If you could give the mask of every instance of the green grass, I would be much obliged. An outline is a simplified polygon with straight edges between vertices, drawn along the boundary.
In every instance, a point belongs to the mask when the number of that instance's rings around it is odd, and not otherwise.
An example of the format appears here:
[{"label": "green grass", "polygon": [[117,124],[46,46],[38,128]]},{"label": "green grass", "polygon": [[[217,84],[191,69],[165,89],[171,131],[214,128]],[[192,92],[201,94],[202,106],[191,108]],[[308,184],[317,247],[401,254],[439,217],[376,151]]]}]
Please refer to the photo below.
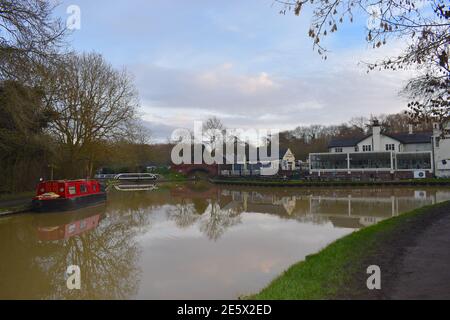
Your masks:
[{"label": "green grass", "polygon": [[187,180],[187,176],[165,167],[160,167],[150,173],[152,173],[160,175],[162,180],[169,181],[178,182],[182,182]]},{"label": "green grass", "polygon": [[171,172],[167,173],[162,175],[162,176],[164,180],[173,181],[186,181],[187,179],[188,178],[184,175],[176,172]]},{"label": "green grass", "polygon": [[339,291],[347,286],[353,278],[364,258],[376,249],[379,243],[379,239],[383,239],[388,233],[395,232],[396,226],[404,223],[413,218],[417,215],[426,212],[435,207],[444,204],[439,204],[432,206],[424,207],[381,222],[375,225],[362,229],[336,241],[318,253],[307,257],[305,261],[296,264],[291,267],[259,293],[251,296],[243,297],[244,299],[281,300],[288,299],[301,300],[333,299]]}]

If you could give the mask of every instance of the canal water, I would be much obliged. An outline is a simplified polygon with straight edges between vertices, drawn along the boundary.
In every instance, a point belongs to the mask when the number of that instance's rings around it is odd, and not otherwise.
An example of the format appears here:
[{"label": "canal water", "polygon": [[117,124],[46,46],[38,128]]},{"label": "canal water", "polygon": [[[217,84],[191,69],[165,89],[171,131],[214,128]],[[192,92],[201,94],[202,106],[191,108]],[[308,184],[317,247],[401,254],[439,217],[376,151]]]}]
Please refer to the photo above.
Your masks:
[{"label": "canal water", "polygon": [[[219,186],[202,183],[191,183],[136,188],[124,186],[110,190],[107,205],[71,213],[45,214],[24,214],[0,219],[0,299],[185,299],[234,299],[244,295],[257,292],[289,266],[353,231],[416,208],[450,199],[450,190],[445,188],[348,188],[306,189],[258,188]],[[66,269],[73,264],[79,266],[81,273],[81,290],[69,290],[66,285]]]}]

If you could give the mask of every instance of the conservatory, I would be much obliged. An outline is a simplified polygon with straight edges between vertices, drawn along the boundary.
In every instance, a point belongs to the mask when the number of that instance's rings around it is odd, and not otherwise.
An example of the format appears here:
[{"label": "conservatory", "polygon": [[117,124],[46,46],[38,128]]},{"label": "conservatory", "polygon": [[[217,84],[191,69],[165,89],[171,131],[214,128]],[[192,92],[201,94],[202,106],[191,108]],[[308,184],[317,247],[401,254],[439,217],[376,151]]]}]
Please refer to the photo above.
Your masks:
[{"label": "conservatory", "polygon": [[389,172],[398,171],[433,170],[432,163],[432,152],[406,152],[402,153],[388,152],[356,152],[354,153],[318,153],[310,154],[310,172],[331,172],[346,171],[350,172],[355,171],[387,171]]}]

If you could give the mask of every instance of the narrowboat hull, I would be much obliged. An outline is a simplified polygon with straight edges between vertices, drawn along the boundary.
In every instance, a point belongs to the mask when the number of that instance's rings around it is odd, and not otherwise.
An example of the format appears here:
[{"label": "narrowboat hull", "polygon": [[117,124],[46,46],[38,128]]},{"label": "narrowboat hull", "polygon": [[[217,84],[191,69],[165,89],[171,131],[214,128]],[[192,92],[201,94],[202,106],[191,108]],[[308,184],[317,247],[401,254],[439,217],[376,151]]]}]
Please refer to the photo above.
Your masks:
[{"label": "narrowboat hull", "polygon": [[57,212],[72,211],[84,208],[98,205],[103,203],[107,200],[106,192],[97,193],[70,198],[47,199],[43,200],[32,199],[32,210],[36,212],[44,213],[51,212]]}]

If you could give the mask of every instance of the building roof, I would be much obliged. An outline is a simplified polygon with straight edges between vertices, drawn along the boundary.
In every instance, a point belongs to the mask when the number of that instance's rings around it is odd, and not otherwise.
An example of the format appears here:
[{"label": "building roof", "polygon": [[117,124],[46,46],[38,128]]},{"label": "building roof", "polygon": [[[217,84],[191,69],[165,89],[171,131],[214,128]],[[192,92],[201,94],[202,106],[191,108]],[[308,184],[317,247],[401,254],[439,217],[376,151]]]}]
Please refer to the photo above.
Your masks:
[{"label": "building roof", "polygon": [[279,151],[279,156],[280,160],[283,159],[289,149],[287,148],[281,148]]},{"label": "building roof", "polygon": [[[405,133],[382,133],[382,134],[398,141],[403,144],[414,144],[427,143],[431,143],[432,132],[418,132],[413,134]],[[364,136],[360,136],[345,138],[334,138],[328,143],[328,148],[345,147],[353,147],[363,140],[373,135],[371,134]]]},{"label": "building roof", "polygon": [[397,140],[403,144],[414,144],[427,143],[431,143],[432,133],[433,132],[418,132],[413,134],[405,133],[392,133],[385,134],[385,135],[394,139]]},{"label": "building roof", "polygon": [[334,138],[329,142],[328,146],[329,148],[342,147],[353,147],[355,146],[361,141],[368,137],[369,136],[359,136],[355,137],[339,138]]}]

